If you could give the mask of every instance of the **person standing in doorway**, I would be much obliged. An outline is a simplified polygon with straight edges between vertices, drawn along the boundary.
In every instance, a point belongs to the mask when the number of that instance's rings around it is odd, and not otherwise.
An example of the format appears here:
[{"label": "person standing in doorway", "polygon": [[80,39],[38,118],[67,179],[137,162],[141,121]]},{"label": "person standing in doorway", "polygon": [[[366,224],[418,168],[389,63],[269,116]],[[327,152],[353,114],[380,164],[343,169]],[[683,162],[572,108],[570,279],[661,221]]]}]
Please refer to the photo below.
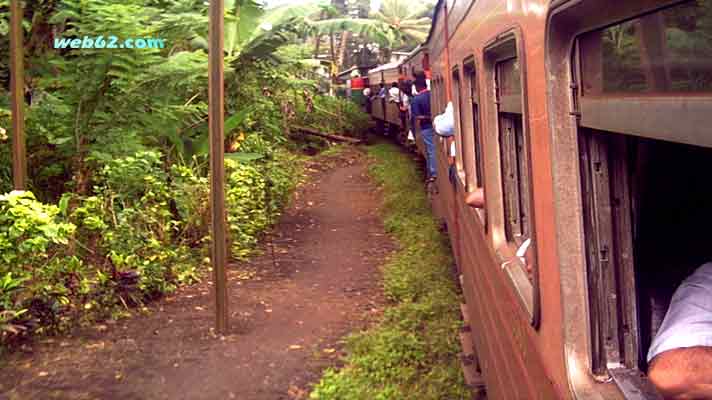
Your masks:
[{"label": "person standing in doorway", "polygon": [[415,86],[417,93],[412,101],[411,108],[411,121],[413,126],[419,125],[426,152],[427,177],[427,181],[431,182],[435,180],[437,174],[436,170],[435,151],[434,138],[430,112],[430,92],[427,87],[427,83],[424,76],[417,76],[415,80]]}]

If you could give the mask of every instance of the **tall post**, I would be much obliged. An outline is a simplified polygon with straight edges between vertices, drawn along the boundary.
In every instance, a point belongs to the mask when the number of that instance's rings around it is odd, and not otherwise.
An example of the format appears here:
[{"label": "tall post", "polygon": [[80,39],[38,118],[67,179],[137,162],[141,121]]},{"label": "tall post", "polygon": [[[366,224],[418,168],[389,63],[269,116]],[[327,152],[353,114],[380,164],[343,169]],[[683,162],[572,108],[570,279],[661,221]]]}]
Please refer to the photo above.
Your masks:
[{"label": "tall post", "polygon": [[22,25],[23,15],[23,11],[19,0],[11,0],[10,7],[10,57],[11,91],[12,137],[13,185],[15,190],[24,190],[26,187],[27,171],[26,166],[26,150],[24,130],[24,61],[23,49],[24,50]]},{"label": "tall post", "polygon": [[214,275],[216,323],[216,332],[225,333],[228,328],[228,310],[226,264],[227,259],[226,242],[226,222],[224,185],[225,181],[224,162],[224,63],[224,0],[210,0],[209,17],[209,123],[210,147],[211,193],[212,235],[212,266]]}]

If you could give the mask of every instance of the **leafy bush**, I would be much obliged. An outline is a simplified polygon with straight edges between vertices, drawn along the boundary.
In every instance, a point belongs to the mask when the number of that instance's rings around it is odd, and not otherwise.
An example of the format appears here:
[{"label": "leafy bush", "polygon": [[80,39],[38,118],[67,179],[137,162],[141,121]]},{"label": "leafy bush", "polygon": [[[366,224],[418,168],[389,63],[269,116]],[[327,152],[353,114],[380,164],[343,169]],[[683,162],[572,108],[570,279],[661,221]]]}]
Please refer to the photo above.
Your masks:
[{"label": "leafy bush", "polygon": [[[85,198],[72,215],[85,237],[108,264],[115,279],[136,274],[138,278],[137,287],[142,296],[150,296],[171,292],[178,284],[191,282],[198,278],[195,259],[182,236],[186,223],[182,220],[176,203],[180,203],[184,212],[197,209],[195,202],[200,200],[179,189],[191,190],[196,188],[185,183],[193,178],[186,169],[181,170],[180,186],[171,187],[167,173],[163,171],[160,153],[145,151],[131,156],[113,160],[106,164],[98,175],[98,183],[94,190],[97,196]],[[133,296],[131,301],[139,302],[142,298]]]},{"label": "leafy bush", "polygon": [[209,224],[209,217],[210,213],[209,204],[205,199],[209,198],[209,184],[208,179],[197,174],[197,166],[191,166],[175,164],[171,166],[171,180],[172,196],[175,202],[177,214],[182,224],[180,227],[181,231],[178,235],[184,243],[190,246],[195,246],[207,240]]},{"label": "leafy bush", "polygon": [[257,234],[263,230],[269,222],[266,204],[266,184],[264,178],[258,169],[253,166],[226,159],[227,186],[226,199],[228,211],[228,224],[230,233],[232,254],[235,258],[244,259],[257,242]]},{"label": "leafy bush", "polygon": [[11,123],[10,115],[10,111],[7,109],[3,99],[4,89],[0,88],[0,193],[6,193],[12,190],[12,172],[11,167],[12,163],[11,152],[10,154],[11,148],[9,136],[9,127]]},{"label": "leafy bush", "polygon": [[32,334],[63,329],[76,321],[112,315],[116,307],[142,303],[145,299],[172,291],[177,285],[191,282],[199,278],[199,257],[204,250],[206,228],[201,214],[207,189],[207,180],[194,175],[190,168],[174,166],[175,179],[170,180],[163,170],[160,154],[155,152],[140,152],[133,156],[111,160],[99,173],[94,196],[65,195],[57,206],[39,203],[31,192],[13,192],[0,198],[0,327],[6,336],[26,330]]},{"label": "leafy bush", "polygon": [[37,321],[45,325],[53,325],[61,323],[60,315],[78,307],[70,300],[73,294],[83,290],[84,264],[76,257],[69,254],[68,247],[76,228],[73,224],[61,221],[60,210],[57,206],[44,204],[37,201],[31,192],[14,191],[0,197],[0,301],[1,309],[0,324],[5,332],[16,331],[23,322]]},{"label": "leafy bush", "polygon": [[294,157],[282,152],[276,152],[273,160],[255,164],[226,160],[226,168],[227,182],[226,197],[232,256],[237,259],[243,259],[249,255],[257,242],[261,233],[278,218],[279,212],[285,204],[289,194],[297,184],[298,171]]},{"label": "leafy bush", "polygon": [[[38,333],[60,330],[74,323],[111,316],[123,308],[172,291],[179,285],[195,281],[202,274],[201,262],[207,254],[209,218],[209,193],[208,178],[199,175],[200,165],[173,164],[165,171],[163,155],[154,151],[140,151],[131,156],[113,159],[95,174],[96,184],[90,197],[66,193],[57,206],[40,203],[31,192],[13,192],[0,197],[0,336],[0,341],[23,332]],[[298,158],[282,151],[275,151],[269,158],[248,162],[226,161],[228,180],[226,189],[229,226],[232,237],[232,255],[243,259],[253,250],[261,232],[276,220],[298,179]]]}]

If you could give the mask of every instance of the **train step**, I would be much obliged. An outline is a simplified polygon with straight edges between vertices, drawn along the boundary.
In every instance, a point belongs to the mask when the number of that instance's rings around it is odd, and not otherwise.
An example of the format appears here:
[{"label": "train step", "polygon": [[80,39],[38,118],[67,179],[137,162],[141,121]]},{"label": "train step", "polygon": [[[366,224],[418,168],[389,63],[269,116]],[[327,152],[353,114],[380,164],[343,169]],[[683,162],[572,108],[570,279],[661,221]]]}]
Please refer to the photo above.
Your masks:
[{"label": "train step", "polygon": [[469,332],[471,329],[469,314],[467,310],[467,306],[464,302],[460,304],[460,309],[463,320],[463,325],[461,330]]},{"label": "train step", "polygon": [[463,355],[468,358],[475,358],[475,352],[474,347],[472,341],[471,332],[461,331],[459,334],[462,350]]},{"label": "train step", "polygon": [[463,319],[463,327],[459,333],[459,337],[461,344],[462,351],[460,358],[461,363],[466,385],[471,389],[473,395],[471,399],[482,400],[486,399],[486,393],[484,380],[481,374],[476,352],[473,342],[469,316],[467,309],[467,305],[461,302],[460,307]]},{"label": "train step", "polygon": [[472,398],[475,399],[486,399],[486,389],[484,380],[481,374],[477,370],[476,366],[473,364],[466,364],[462,363],[463,374],[465,379],[465,383],[471,390],[473,395]]}]

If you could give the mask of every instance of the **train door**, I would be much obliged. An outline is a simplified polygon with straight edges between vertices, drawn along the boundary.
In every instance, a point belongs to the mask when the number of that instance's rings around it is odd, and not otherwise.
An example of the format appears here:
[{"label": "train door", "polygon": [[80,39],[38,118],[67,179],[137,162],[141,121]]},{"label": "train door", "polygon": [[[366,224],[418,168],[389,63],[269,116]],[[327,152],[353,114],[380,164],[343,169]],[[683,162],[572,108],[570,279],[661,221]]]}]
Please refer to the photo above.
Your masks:
[{"label": "train door", "polygon": [[712,223],[712,190],[709,173],[712,162],[712,47],[712,0],[699,0],[679,3],[581,34],[576,37],[572,59],[572,96],[577,128],[590,331],[591,373],[599,380],[613,379],[627,398],[653,398],[657,396],[642,374],[648,369],[647,353],[669,305],[672,294],[683,279],[704,263],[712,260],[712,241],[708,232]]}]

